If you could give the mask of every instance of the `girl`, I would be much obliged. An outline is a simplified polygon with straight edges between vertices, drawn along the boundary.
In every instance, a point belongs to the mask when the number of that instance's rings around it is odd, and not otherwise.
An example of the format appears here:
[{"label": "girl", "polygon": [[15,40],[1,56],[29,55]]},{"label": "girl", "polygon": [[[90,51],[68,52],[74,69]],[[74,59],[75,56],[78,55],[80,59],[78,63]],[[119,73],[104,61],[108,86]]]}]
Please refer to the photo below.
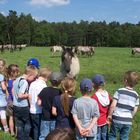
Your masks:
[{"label": "girl", "polygon": [[68,128],[70,130],[74,129],[75,127],[71,112],[71,111],[73,104],[73,103],[75,99],[73,96],[75,91],[76,86],[76,82],[73,78],[67,77],[65,77],[63,81],[61,83],[62,94],[55,97],[53,102],[52,113],[52,114],[56,116],[56,128]]},{"label": "girl", "polygon": [[6,116],[6,109],[7,103],[6,98],[6,94],[8,94],[6,84],[6,77],[5,79],[6,75],[6,64],[5,60],[1,59],[0,60],[0,114],[1,122],[5,132],[8,132],[9,130],[7,125]]},{"label": "girl", "polygon": [[11,135],[13,136],[15,135],[14,131],[14,127],[13,114],[13,100],[12,89],[14,80],[16,79],[19,74],[19,66],[15,64],[12,64],[8,66],[7,71],[7,78],[8,76],[7,85],[8,92],[7,103],[8,101],[6,112],[7,110],[7,115],[9,118],[9,127]]}]

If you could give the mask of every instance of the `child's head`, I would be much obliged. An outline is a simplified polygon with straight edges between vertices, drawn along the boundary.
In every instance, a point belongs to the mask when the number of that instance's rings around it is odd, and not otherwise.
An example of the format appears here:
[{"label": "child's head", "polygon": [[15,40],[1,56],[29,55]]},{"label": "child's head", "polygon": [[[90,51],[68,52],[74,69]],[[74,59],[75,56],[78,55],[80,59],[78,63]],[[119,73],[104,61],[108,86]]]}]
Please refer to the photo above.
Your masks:
[{"label": "child's head", "polygon": [[95,74],[97,75],[93,76],[92,80],[94,88],[97,89],[102,87],[103,85],[104,87],[105,81],[104,76],[100,74]]},{"label": "child's head", "polygon": [[63,78],[63,76],[61,72],[52,72],[50,76],[50,81],[52,85],[53,86],[57,86],[55,87],[59,86],[59,85],[61,82]]},{"label": "child's head", "polygon": [[43,77],[45,80],[46,81],[50,78],[51,72],[50,68],[46,67],[47,68],[41,68],[39,71],[38,77],[39,75],[39,77]]},{"label": "child's head", "polygon": [[10,64],[7,69],[8,78],[10,78],[15,79],[19,74],[19,66],[15,64]]},{"label": "child's head", "polygon": [[125,86],[128,86],[133,88],[138,82],[139,76],[137,72],[133,71],[128,71],[126,72],[125,72],[124,76],[124,80]]},{"label": "child's head", "polygon": [[69,77],[65,77],[62,81],[61,84],[61,88],[63,93],[66,93],[70,95],[74,95],[76,87],[76,82],[73,78]]},{"label": "child's head", "polygon": [[30,65],[26,67],[25,70],[24,74],[25,74],[27,78],[26,77],[27,81],[31,82],[32,81],[36,78],[38,74],[38,70],[35,66],[31,65]]},{"label": "child's head", "polygon": [[84,79],[80,82],[80,90],[83,95],[86,94],[90,94],[92,90],[92,81],[90,79],[86,78]]},{"label": "child's head", "polygon": [[45,140],[76,140],[76,138],[75,133],[67,129],[57,129],[59,128],[56,129],[51,132],[46,136]]},{"label": "child's head", "polygon": [[38,70],[40,66],[38,59],[34,58],[32,58],[28,60],[27,65],[27,66],[32,65],[36,67]]},{"label": "child's head", "polygon": [[5,74],[6,70],[6,61],[4,59],[0,59],[0,73]]},{"label": "child's head", "polygon": [[65,115],[68,116],[69,116],[70,111],[69,108],[69,97],[74,95],[76,87],[76,82],[73,78],[67,77],[66,77],[62,80],[61,85],[62,92],[61,97],[61,103],[64,110]]}]

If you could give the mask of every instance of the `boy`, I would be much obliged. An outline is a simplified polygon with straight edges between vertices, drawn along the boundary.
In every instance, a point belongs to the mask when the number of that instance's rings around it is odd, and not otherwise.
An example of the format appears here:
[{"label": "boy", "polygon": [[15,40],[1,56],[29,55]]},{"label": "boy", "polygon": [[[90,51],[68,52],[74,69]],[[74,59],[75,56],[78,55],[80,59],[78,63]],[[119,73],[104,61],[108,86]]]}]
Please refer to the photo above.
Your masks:
[{"label": "boy", "polygon": [[58,87],[62,79],[62,74],[59,72],[52,72],[51,76],[50,77],[50,81],[52,86],[44,88],[40,93],[38,96],[38,105],[42,106],[42,113],[41,122],[40,135],[39,140],[45,140],[45,138],[51,131],[55,129],[55,125],[56,119],[52,114],[51,111],[52,113],[52,106],[54,97],[61,94],[60,88],[59,90]]},{"label": "boy", "polygon": [[132,119],[135,114],[137,111],[139,103],[139,100],[137,92],[133,90],[133,87],[137,84],[138,80],[138,73],[134,71],[126,71],[124,75],[124,83],[125,87],[123,88],[118,89],[115,93],[113,99],[113,101],[111,105],[108,117],[108,121],[111,121],[112,119],[112,123],[110,132],[109,136],[109,140],[113,140],[117,139],[117,132],[119,132],[121,140],[128,140],[129,135],[132,123]]},{"label": "boy", "polygon": [[93,99],[91,99],[90,94],[92,90],[92,81],[89,79],[83,79],[80,84],[80,88],[82,95],[80,98],[75,100],[73,106],[72,110],[73,118],[75,122],[77,128],[76,129],[76,134],[77,140],[94,140],[96,139],[97,129],[97,120],[99,116],[99,110],[97,102]]},{"label": "boy", "polygon": [[99,117],[97,122],[98,128],[97,136],[97,140],[107,140],[108,138],[108,125],[106,121],[107,121],[107,117],[110,103],[111,103],[111,98],[109,94],[104,88],[105,83],[104,76],[99,74],[96,74],[92,79],[94,90],[95,88],[95,92],[91,98],[95,99],[97,101],[99,108],[100,113],[100,117]]},{"label": "boy", "polygon": [[38,140],[39,139],[40,129],[40,123],[41,119],[42,107],[38,106],[37,101],[38,96],[39,94],[42,90],[44,88],[47,86],[46,83],[48,80],[50,76],[51,72],[49,68],[42,68],[39,70],[39,74],[37,79],[33,82],[31,84],[29,88],[29,96],[30,106],[31,122],[33,134],[33,138],[34,140]]},{"label": "boy", "polygon": [[25,70],[24,74],[16,79],[13,85],[13,109],[15,120],[15,122],[17,130],[17,140],[29,140],[30,126],[29,110],[28,97],[29,97],[28,90],[28,81],[30,82],[34,80],[36,77],[38,73],[38,71],[36,67],[34,66],[27,66]]}]

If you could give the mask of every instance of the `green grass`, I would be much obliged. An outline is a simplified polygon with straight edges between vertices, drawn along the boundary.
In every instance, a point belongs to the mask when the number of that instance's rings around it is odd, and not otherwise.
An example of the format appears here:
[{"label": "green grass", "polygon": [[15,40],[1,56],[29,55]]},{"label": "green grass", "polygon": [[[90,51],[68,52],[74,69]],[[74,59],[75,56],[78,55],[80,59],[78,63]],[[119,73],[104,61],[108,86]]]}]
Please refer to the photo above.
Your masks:
[{"label": "green grass", "polygon": [[[77,80],[77,96],[81,95],[80,94],[78,90],[79,88],[78,86],[81,79],[86,77],[90,78],[95,74],[99,73],[104,75],[106,80],[106,84],[105,87],[110,93],[112,95],[114,94],[115,90],[123,86],[122,80],[124,72],[128,70],[135,70],[139,72],[140,72],[140,54],[135,55],[137,56],[132,56],[131,53],[131,49],[129,48],[95,48],[95,53],[93,57],[89,57],[81,56],[79,57],[80,61],[80,66],[81,68],[80,73]],[[21,52],[17,51],[13,53],[11,53],[7,51],[5,53],[1,54],[0,53],[0,57],[6,60],[8,64],[15,63],[19,65],[21,69],[21,71],[23,71],[29,58],[34,57],[39,59],[42,68],[43,67],[48,66],[53,70],[57,71],[59,70],[60,60],[60,54],[58,53],[53,56],[51,55],[50,50],[49,48],[39,47],[30,47],[23,50]],[[130,136],[130,140],[134,139],[136,140],[140,140],[140,112],[138,111],[134,119],[132,130]],[[139,89],[140,84],[138,84],[135,88],[138,93],[140,93],[140,87]],[[4,140],[5,134],[1,133],[0,134],[0,140]],[[5,140],[11,140],[13,139],[8,138]]]}]

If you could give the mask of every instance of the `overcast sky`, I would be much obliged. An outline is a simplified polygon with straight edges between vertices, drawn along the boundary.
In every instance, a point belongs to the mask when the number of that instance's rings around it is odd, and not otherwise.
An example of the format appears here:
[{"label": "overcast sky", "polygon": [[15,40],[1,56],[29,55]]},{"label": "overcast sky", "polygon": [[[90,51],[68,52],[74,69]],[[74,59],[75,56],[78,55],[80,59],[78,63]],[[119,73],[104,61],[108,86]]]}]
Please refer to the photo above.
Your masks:
[{"label": "overcast sky", "polygon": [[31,13],[32,17],[39,21],[44,20],[51,22],[59,22],[63,21],[70,22],[75,21],[79,22],[81,20],[85,20],[90,22],[93,21],[104,21],[104,20],[108,23],[113,21],[117,21],[121,23],[129,22],[132,23],[138,23],[140,20],[140,0],[0,0],[0,12],[5,15],[8,15],[9,10],[13,10],[17,11],[18,15],[22,12],[23,13],[27,14]]}]

